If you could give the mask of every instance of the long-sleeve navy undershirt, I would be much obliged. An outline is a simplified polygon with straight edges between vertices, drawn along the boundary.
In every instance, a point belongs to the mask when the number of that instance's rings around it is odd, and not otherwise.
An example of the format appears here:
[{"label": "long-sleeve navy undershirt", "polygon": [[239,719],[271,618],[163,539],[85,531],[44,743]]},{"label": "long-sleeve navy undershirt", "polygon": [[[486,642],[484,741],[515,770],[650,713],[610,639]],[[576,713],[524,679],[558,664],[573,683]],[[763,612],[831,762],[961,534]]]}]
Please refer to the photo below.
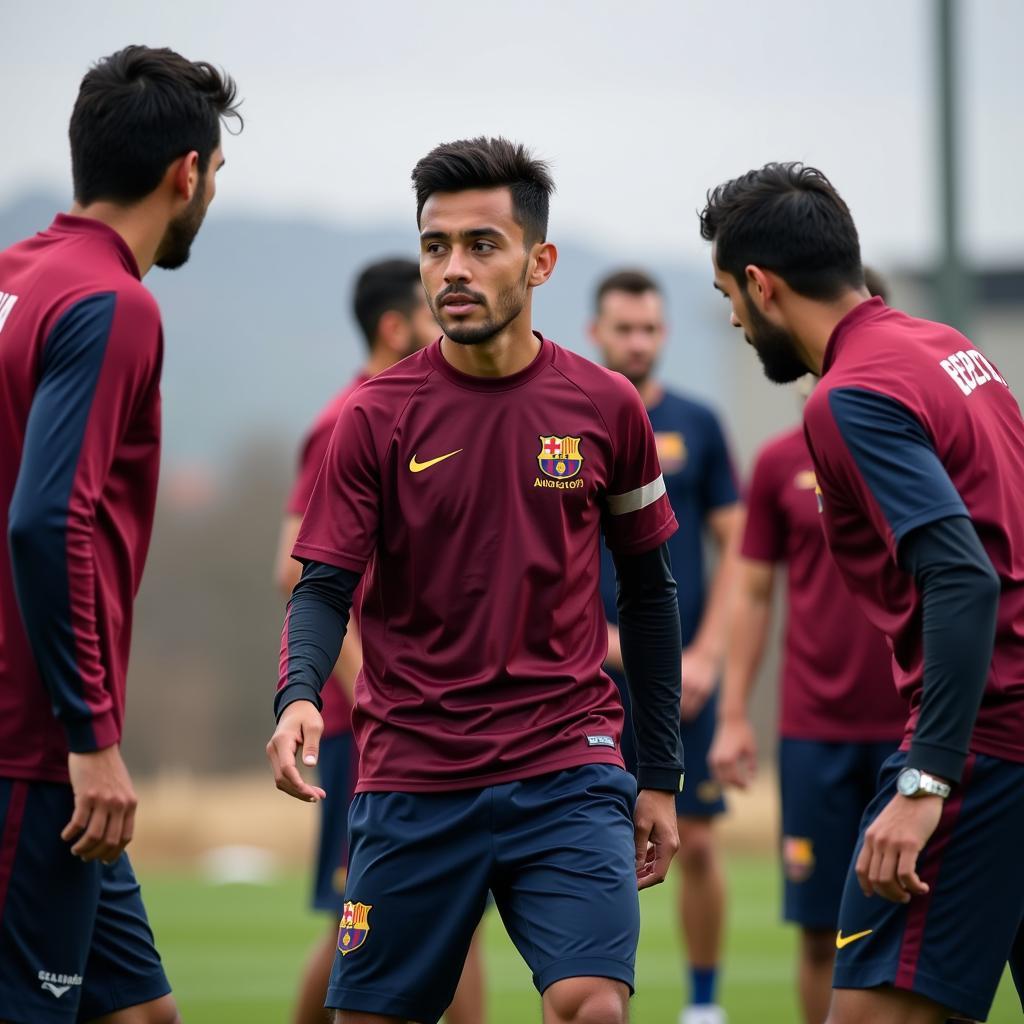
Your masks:
[{"label": "long-sleeve navy undershirt", "polygon": [[667,543],[653,550],[637,556],[614,556],[617,578],[618,629],[623,663],[632,706],[632,717],[638,755],[637,776],[639,788],[678,791],[684,766],[679,709],[681,690],[681,631],[676,590]]},{"label": "long-sleeve navy undershirt", "polygon": [[279,719],[286,706],[298,700],[309,700],[322,710],[321,689],[333,671],[346,633],[355,591],[361,578],[359,573],[316,562],[305,562],[302,573],[289,601],[285,624],[287,657],[285,685],[278,689],[274,703],[275,716]]},{"label": "long-sleeve navy undershirt", "polygon": [[914,576],[922,601],[924,669],[920,712],[906,763],[952,782],[959,782],[968,752],[970,740],[992,660],[1001,584],[970,519],[965,516],[953,516],[934,521],[909,532],[897,548],[900,566]]}]

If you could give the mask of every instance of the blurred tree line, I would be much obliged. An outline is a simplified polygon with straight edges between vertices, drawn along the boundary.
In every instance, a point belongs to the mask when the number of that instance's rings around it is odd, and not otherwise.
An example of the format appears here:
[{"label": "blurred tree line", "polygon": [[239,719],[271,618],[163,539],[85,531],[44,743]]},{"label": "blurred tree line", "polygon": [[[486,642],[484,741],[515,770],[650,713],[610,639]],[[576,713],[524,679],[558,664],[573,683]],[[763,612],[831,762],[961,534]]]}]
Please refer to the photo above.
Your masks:
[{"label": "blurred tree line", "polygon": [[162,481],[151,549],[136,610],[128,689],[125,755],[131,770],[139,775],[172,769],[203,773],[265,768],[263,748],[273,727],[272,705],[284,604],[273,583],[272,568],[284,502],[293,472],[293,451],[277,439],[254,437],[222,470],[166,470]]}]

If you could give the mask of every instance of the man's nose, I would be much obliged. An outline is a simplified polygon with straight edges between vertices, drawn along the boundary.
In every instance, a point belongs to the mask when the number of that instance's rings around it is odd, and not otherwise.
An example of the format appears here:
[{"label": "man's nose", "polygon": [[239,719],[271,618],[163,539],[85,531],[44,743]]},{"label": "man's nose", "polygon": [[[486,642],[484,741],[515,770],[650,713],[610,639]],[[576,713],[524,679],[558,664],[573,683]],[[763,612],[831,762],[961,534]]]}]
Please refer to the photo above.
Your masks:
[{"label": "man's nose", "polygon": [[467,261],[464,256],[457,248],[453,248],[450,254],[445,270],[444,280],[448,283],[452,283],[458,281],[469,281],[472,275]]}]

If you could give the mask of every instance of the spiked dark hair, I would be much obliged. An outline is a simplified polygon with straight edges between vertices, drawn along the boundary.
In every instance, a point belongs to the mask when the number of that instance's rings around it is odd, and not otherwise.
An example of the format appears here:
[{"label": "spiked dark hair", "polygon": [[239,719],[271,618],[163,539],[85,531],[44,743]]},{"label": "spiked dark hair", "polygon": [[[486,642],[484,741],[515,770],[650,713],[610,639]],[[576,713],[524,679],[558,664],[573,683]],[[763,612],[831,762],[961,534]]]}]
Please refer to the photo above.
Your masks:
[{"label": "spiked dark hair", "polygon": [[441,144],[420,160],[413,169],[412,176],[417,202],[417,224],[428,197],[437,192],[457,192],[473,189],[508,187],[511,193],[514,212],[517,222],[523,227],[526,245],[546,239],[549,211],[549,198],[555,187],[547,163],[534,157],[524,146],[501,137],[480,137]]},{"label": "spiked dark hair", "polygon": [[101,199],[128,204],[143,198],[157,187],[171,162],[194,150],[199,153],[199,172],[205,173],[212,154],[220,143],[220,122],[222,118],[242,119],[237,109],[237,90],[234,80],[207,62],[191,62],[172,50],[131,45],[99,61],[84,75],[69,126],[75,199],[83,206]]},{"label": "spiked dark hair", "polygon": [[844,289],[864,287],[858,235],[850,211],[823,172],[798,162],[770,163],[718,186],[707,193],[707,204],[699,216],[702,237],[715,243],[716,264],[745,287],[745,267],[753,264],[778,273],[794,291],[809,298],[827,300],[837,297]]}]

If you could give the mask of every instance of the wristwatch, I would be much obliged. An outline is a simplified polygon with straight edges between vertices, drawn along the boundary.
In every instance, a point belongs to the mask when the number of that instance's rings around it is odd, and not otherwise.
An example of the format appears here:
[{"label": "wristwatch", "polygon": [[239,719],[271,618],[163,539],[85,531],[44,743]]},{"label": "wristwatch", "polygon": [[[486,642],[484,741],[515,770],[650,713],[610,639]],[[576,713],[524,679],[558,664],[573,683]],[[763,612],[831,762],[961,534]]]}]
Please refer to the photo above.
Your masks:
[{"label": "wristwatch", "polygon": [[909,798],[914,798],[929,795],[934,795],[945,799],[950,795],[951,786],[945,782],[916,768],[907,767],[898,774],[897,781],[897,789],[899,794]]}]

